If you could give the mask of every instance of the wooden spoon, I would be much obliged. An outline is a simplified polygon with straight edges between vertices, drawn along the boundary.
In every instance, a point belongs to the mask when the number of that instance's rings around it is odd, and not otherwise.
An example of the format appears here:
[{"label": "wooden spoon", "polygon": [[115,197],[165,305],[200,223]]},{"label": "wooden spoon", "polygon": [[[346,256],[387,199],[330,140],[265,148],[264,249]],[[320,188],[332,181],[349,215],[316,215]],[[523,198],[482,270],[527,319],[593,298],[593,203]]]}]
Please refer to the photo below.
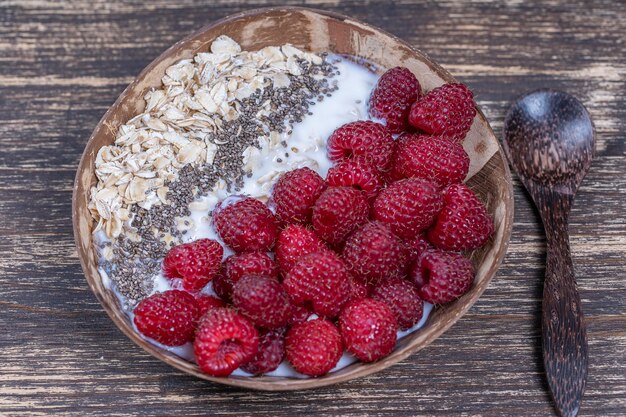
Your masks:
[{"label": "wooden spoon", "polygon": [[578,187],[590,167],[594,146],[594,128],[587,110],[576,98],[564,92],[545,90],[540,90],[522,97],[509,109],[504,124],[504,150],[512,166],[538,207],[547,237],[547,254],[542,311],[543,359],[548,382],[559,416],[574,416],[578,413],[587,377],[588,355],[586,332],[580,298],[577,290],[570,250],[568,232],[568,220],[571,206]]}]

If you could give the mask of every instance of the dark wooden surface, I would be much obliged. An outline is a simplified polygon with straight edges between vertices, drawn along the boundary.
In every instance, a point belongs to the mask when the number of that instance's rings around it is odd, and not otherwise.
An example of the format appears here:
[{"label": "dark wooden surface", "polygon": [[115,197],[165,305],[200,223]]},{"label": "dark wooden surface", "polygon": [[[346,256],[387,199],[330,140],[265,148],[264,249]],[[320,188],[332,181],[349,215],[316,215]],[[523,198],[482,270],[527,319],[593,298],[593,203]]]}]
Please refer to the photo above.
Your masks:
[{"label": "dark wooden surface", "polygon": [[[164,365],[137,348],[115,328],[87,287],[75,253],[70,220],[70,201],[75,168],[89,134],[108,107],[141,69],[171,44],[192,31],[216,19],[249,8],[274,5],[264,1],[240,2],[229,0],[198,3],[187,1],[118,2],[100,1],[47,2],[39,1],[0,1],[0,257],[0,415],[211,415],[385,415],[544,416],[553,413],[541,366],[540,313],[546,242],[536,213],[520,183],[515,179],[515,223],[508,256],[487,292],[461,321],[424,351],[391,368],[373,376],[314,391],[287,393],[261,393],[228,388],[197,380]],[[597,130],[596,158],[580,189],[569,220],[573,259],[588,327],[590,367],[581,415],[626,416],[626,163],[626,8],[623,1],[532,2],[511,0],[500,2],[369,2],[319,1],[289,3],[339,11],[381,27],[416,45],[470,86],[499,137],[506,109],[515,97],[542,86],[573,92],[589,109]]]}]

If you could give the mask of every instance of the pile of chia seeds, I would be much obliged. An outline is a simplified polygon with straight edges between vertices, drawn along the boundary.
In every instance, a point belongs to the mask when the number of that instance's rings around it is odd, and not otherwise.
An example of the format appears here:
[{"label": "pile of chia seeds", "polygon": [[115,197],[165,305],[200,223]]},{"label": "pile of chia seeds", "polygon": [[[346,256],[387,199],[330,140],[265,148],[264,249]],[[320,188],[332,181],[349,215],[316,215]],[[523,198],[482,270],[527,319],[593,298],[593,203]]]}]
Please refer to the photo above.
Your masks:
[{"label": "pile of chia seeds", "polygon": [[[303,72],[298,76],[289,75],[290,87],[274,88],[270,85],[241,101],[239,117],[222,125],[222,130],[209,139],[218,146],[213,164],[200,166],[187,165],[180,170],[176,180],[166,184],[170,188],[167,197],[168,204],[158,204],[147,210],[135,205],[131,208],[132,224],[137,236],[132,238],[122,233],[113,244],[113,257],[109,262],[101,258],[100,265],[107,273],[118,291],[126,299],[125,308],[130,309],[153,291],[153,277],[160,272],[162,260],[169,248],[181,242],[184,231],[179,231],[176,219],[190,215],[189,204],[212,189],[219,179],[226,181],[229,192],[236,193],[243,184],[244,176],[251,176],[252,172],[245,172],[243,168],[243,151],[250,146],[259,147],[258,137],[268,136],[271,131],[291,133],[293,123],[300,123],[304,116],[313,114],[308,109],[338,89],[337,82],[331,79],[340,73],[336,67],[325,54],[321,54],[325,61],[320,65],[312,65],[304,60],[298,62]],[[257,118],[257,114],[269,99],[271,114]],[[172,236],[168,244],[163,239],[167,236]],[[288,144],[282,141],[283,148]]]}]

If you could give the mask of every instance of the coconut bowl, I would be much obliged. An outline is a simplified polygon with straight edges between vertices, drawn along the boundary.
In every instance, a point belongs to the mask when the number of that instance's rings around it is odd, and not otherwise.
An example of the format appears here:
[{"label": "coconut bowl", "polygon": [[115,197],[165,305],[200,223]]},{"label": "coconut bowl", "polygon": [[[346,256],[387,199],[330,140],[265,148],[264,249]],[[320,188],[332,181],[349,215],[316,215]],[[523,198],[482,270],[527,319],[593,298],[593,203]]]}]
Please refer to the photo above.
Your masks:
[{"label": "coconut bowl", "polygon": [[113,143],[118,127],[143,110],[145,93],[152,88],[159,87],[166,68],[180,60],[190,58],[199,52],[207,51],[212,41],[223,33],[237,41],[246,50],[254,50],[269,46],[290,43],[301,49],[316,52],[331,52],[363,58],[382,70],[396,66],[406,66],[416,75],[423,88],[427,91],[445,83],[455,82],[453,76],[423,53],[397,38],[379,29],[345,16],[310,9],[280,7],[248,11],[225,18],[203,28],[175,44],[150,63],[124,91],[99,122],[88,141],[78,168],[73,193],[73,226],[78,253],[88,284],[112,320],[131,340],[158,359],[184,372],[213,382],[252,389],[274,391],[307,389],[325,386],[378,372],[425,348],[462,317],[483,293],[493,278],[505,255],[512,228],[513,208],[511,176],[501,148],[486,118],[479,108],[469,134],[463,144],[471,159],[470,170],[466,182],[485,203],[495,222],[495,233],[487,245],[470,254],[477,273],[470,291],[454,302],[435,308],[423,328],[401,339],[392,353],[378,362],[367,364],[358,362],[322,377],[303,379],[264,376],[256,377],[231,376],[224,378],[212,377],[201,372],[197,365],[151,344],[137,334],[114,293],[104,286],[97,269],[97,255],[92,240],[92,232],[95,225],[87,208],[90,188],[96,183],[95,160],[99,148]]}]

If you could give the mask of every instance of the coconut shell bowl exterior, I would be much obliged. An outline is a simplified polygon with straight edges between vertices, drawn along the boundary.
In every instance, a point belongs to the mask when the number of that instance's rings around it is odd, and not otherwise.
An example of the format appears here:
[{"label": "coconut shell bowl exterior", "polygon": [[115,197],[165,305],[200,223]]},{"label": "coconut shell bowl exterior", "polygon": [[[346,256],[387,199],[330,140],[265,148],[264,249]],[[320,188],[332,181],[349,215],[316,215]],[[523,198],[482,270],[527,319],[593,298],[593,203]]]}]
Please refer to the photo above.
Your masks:
[{"label": "coconut shell bowl exterior", "polygon": [[511,232],[513,217],[513,199],[511,176],[501,148],[487,120],[479,109],[469,133],[463,144],[471,160],[470,169],[466,182],[485,203],[495,222],[495,232],[492,239],[483,247],[470,254],[476,270],[475,282],[469,292],[454,302],[435,308],[424,327],[400,340],[392,353],[380,361],[369,364],[358,362],[337,371],[318,378],[301,379],[264,376],[215,378],[202,373],[196,365],[151,344],[137,334],[114,293],[103,285],[97,269],[97,255],[92,242],[92,231],[95,225],[87,208],[90,188],[96,181],[94,165],[98,150],[103,146],[113,144],[118,127],[143,110],[144,102],[142,98],[149,89],[159,86],[166,68],[183,59],[191,58],[198,52],[207,51],[212,41],[220,35],[226,35],[234,39],[247,51],[289,43],[301,49],[316,52],[331,52],[363,58],[375,64],[381,71],[396,66],[405,66],[415,74],[425,91],[456,80],[449,73],[418,50],[391,35],[373,27],[345,16],[301,8],[272,8],[251,11],[231,16],[209,25],[172,46],[144,69],[134,82],[130,84],[102,118],[88,141],[77,172],[73,196],[73,224],[78,253],[88,284],[115,324],[133,341],[155,357],[185,372],[210,381],[245,388],[273,391],[307,389],[330,385],[377,372],[398,362],[426,347],[462,317],[484,292],[504,258]]}]

